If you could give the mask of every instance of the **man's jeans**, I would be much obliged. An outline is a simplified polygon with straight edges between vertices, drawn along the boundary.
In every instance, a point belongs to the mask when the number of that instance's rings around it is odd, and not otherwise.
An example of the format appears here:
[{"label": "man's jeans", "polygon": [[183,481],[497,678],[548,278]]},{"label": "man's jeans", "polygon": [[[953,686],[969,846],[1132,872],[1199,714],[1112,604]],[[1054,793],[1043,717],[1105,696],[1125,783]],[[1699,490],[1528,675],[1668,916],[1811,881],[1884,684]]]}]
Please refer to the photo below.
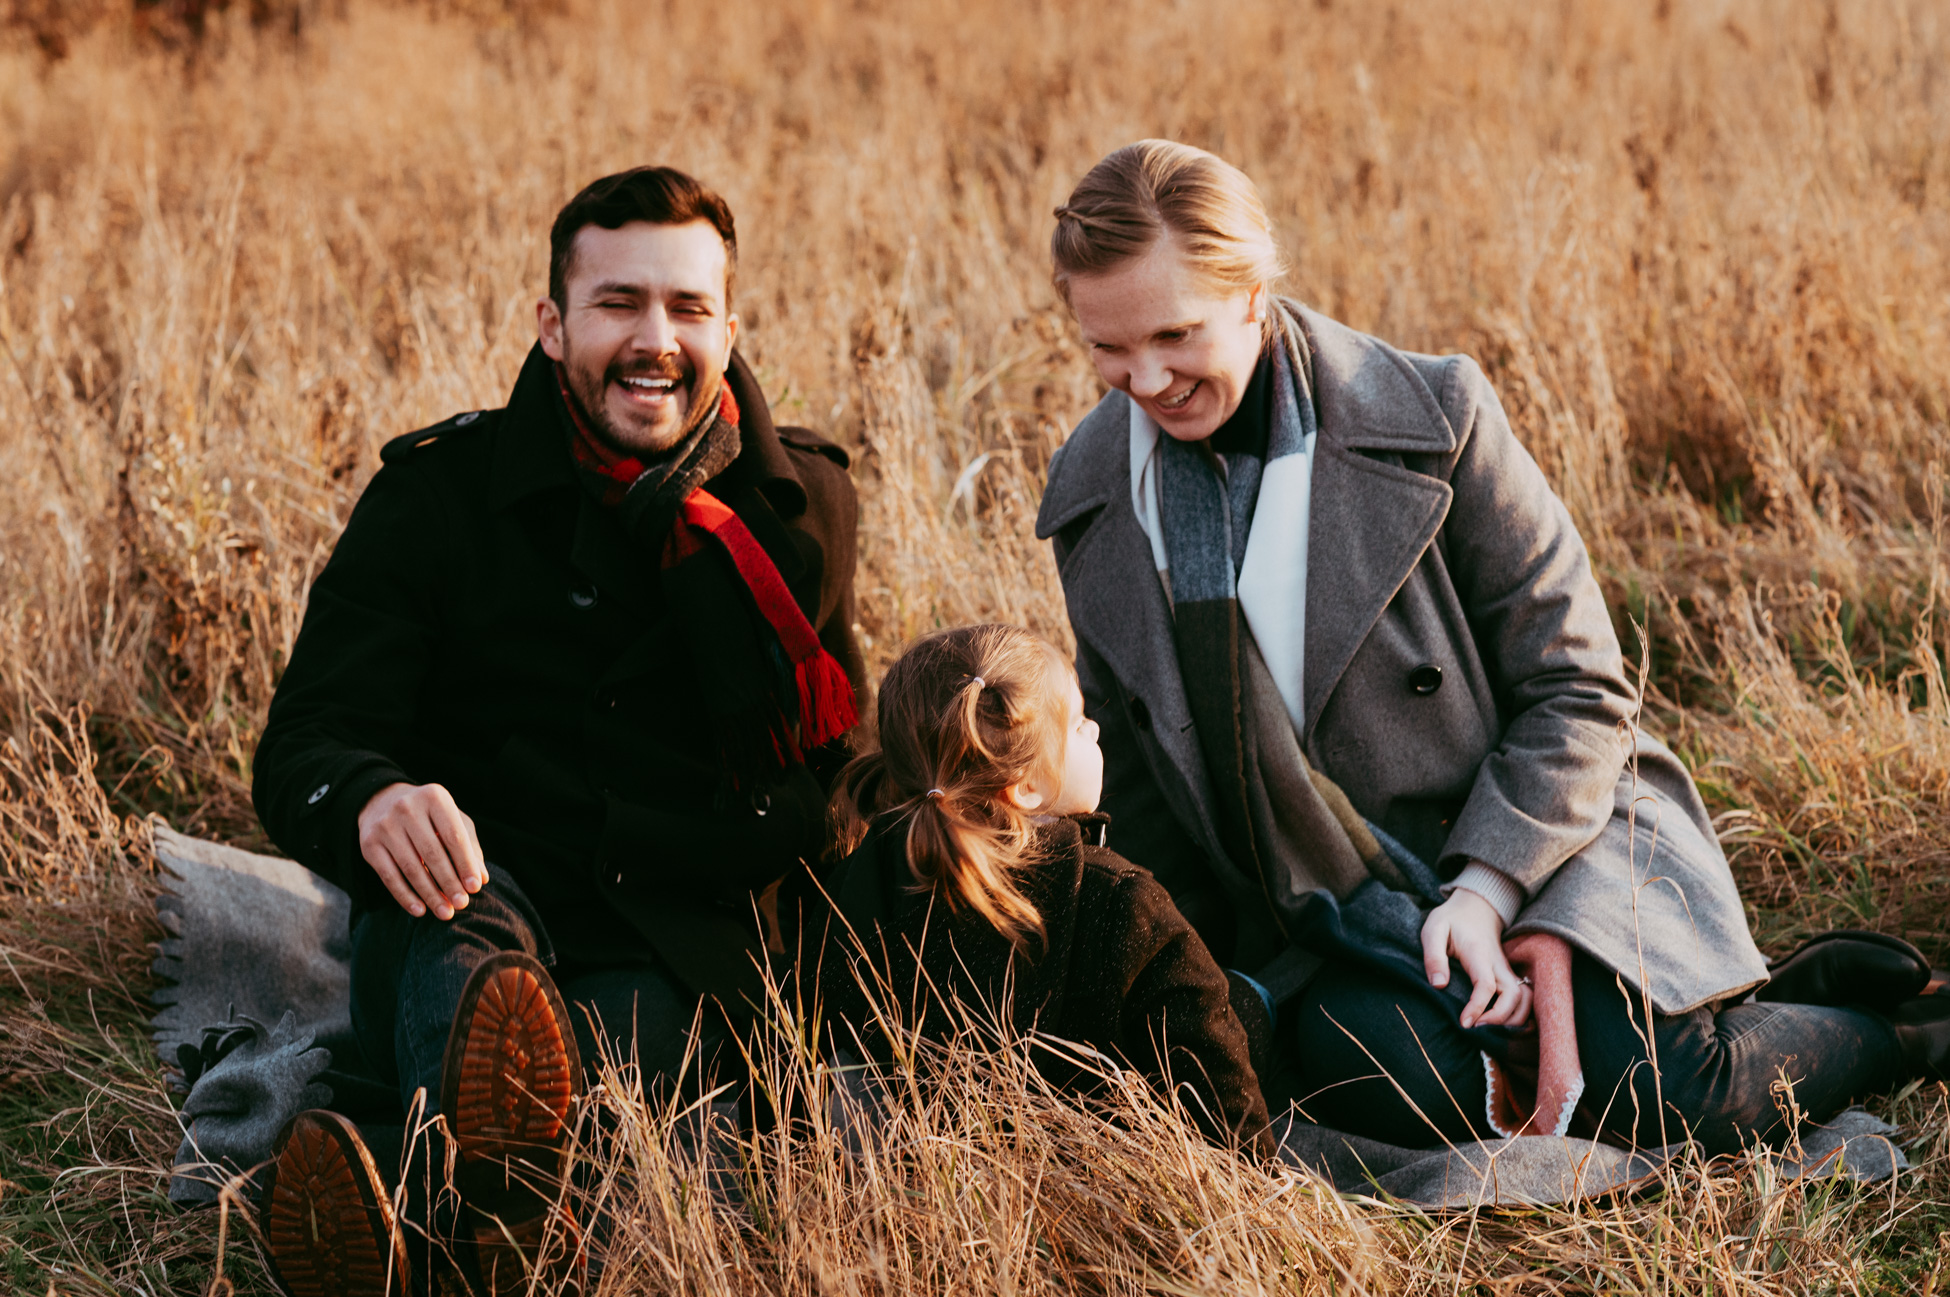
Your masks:
[{"label": "man's jeans", "polygon": [[394,905],[363,915],[352,932],[351,991],[353,1028],[369,1063],[382,1080],[397,1087],[403,1112],[409,1110],[416,1090],[425,1086],[428,1115],[438,1109],[444,1052],[463,989],[473,968],[497,952],[520,950],[535,956],[551,973],[569,1009],[585,1070],[592,1078],[601,1058],[640,1065],[646,1088],[679,1072],[699,1003],[646,943],[638,962],[583,965],[558,950],[529,899],[506,872],[490,864],[488,881],[451,920],[442,922],[430,913],[416,918]]},{"label": "man's jeans", "polygon": [[[1603,1112],[1606,1137],[1651,1147],[1692,1137],[1712,1156],[1786,1134],[1774,1086],[1784,1076],[1792,1081],[1794,1103],[1809,1119],[1824,1120],[1855,1098],[1892,1087],[1906,1074],[1893,1028],[1873,1013],[1847,1008],[1758,1003],[1653,1017],[1650,1035],[1659,1065],[1655,1073],[1643,1031],[1643,1000],[1622,991],[1610,970],[1577,952],[1573,976],[1578,1045],[1586,1080],[1583,1108]],[[1308,1119],[1327,1127],[1411,1148],[1495,1137],[1486,1120],[1486,1077],[1479,1044],[1428,996],[1407,992],[1366,969],[1330,962],[1294,999],[1281,1006],[1269,1103],[1297,1100]]]}]

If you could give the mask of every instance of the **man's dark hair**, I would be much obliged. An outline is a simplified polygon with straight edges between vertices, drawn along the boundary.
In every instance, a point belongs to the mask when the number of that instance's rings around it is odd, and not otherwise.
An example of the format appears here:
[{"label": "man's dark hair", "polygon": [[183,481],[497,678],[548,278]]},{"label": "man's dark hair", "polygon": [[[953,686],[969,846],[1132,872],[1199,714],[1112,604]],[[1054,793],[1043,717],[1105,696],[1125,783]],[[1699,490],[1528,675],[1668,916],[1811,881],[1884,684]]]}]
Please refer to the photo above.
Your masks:
[{"label": "man's dark hair", "polygon": [[565,292],[577,233],[591,225],[613,230],[638,221],[660,224],[685,224],[699,220],[707,221],[723,239],[727,255],[725,305],[730,309],[731,287],[736,265],[736,233],[731,208],[721,196],[687,174],[673,168],[644,166],[601,178],[584,188],[562,208],[551,227],[549,295],[559,308],[566,310]]}]

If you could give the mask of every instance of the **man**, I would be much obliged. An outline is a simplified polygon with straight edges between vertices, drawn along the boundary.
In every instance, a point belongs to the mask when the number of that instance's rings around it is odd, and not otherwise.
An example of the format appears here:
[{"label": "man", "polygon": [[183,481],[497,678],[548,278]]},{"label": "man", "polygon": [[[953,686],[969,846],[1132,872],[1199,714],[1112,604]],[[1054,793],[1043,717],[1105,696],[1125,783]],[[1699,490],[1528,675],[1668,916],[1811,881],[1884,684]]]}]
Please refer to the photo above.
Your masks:
[{"label": "man", "polygon": [[[545,1191],[582,1061],[638,1059],[648,1080],[677,1073],[700,1006],[707,1038],[756,1003],[765,949],[755,914],[762,893],[822,850],[826,793],[864,674],[853,634],[856,501],[843,451],[799,428],[777,429],[736,343],[734,219],[721,197],[671,168],[641,168],[595,181],[564,208],[552,227],[549,294],[537,303],[538,336],[504,409],[467,413],[391,442],[318,582],[257,752],[253,801],[274,841],[353,896],[353,1027],[373,1069],[397,1085],[403,1114],[421,1089],[459,1147],[459,1190],[476,1209],[457,1223],[464,1271],[516,1273],[536,1258],[501,1254],[537,1240],[544,1193],[505,1193],[509,1157],[539,1169]],[[404,1263],[372,1164],[348,1122],[306,1113],[285,1137],[266,1214],[278,1271],[291,1291],[348,1291]]]}]

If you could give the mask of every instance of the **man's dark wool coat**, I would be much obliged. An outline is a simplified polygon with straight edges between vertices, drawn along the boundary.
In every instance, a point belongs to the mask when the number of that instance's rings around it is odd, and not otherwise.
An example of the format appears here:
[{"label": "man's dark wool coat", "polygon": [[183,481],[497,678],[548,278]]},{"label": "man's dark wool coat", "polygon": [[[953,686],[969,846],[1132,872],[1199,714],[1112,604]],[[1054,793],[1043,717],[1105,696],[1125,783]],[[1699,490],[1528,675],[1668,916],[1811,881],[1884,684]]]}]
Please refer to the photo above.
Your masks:
[{"label": "man's dark wool coat", "polygon": [[[391,443],[319,578],[255,757],[254,805],[275,843],[350,893],[357,908],[397,905],[359,853],[356,817],[373,794],[393,782],[440,783],[475,822],[487,861],[511,874],[535,904],[557,948],[583,962],[636,961],[651,947],[688,986],[733,1006],[756,992],[763,941],[753,918],[755,892],[820,855],[827,785],[841,753],[822,750],[764,787],[733,788],[719,756],[719,736],[659,582],[658,554],[645,552],[579,482],[554,367],[538,346],[530,352],[506,408],[465,414]],[[863,697],[863,663],[853,633],[857,500],[843,450],[800,428],[775,429],[758,383],[735,352],[725,378],[741,412],[741,454],[705,488],[736,511],[772,559],[807,618]]]},{"label": "man's dark wool coat", "polygon": [[[906,858],[906,821],[876,828],[824,881],[826,892],[803,902],[801,970],[816,968],[820,1000],[831,1034],[844,1045],[856,1042],[879,1062],[889,1057],[863,983],[877,984],[910,1029],[918,1013],[923,1036],[937,1040],[957,1030],[957,1016],[943,999],[983,1012],[1005,1013],[1015,1027],[1078,1043],[1123,1061],[1159,1083],[1168,1077],[1187,1092],[1187,1106],[1208,1134],[1265,1151],[1271,1148],[1267,1111],[1227,978],[1165,891],[1146,871],[1107,848],[1082,840],[1104,817],[1053,820],[1037,831],[1036,860],[1017,876],[1018,885],[1043,918],[1043,937],[1029,936],[1021,954],[978,913],[952,908],[917,888]],[[1092,1075],[1050,1050],[1037,1050],[1038,1066],[1057,1085],[1087,1091]],[[865,976],[855,975],[861,957],[871,961]]]}]

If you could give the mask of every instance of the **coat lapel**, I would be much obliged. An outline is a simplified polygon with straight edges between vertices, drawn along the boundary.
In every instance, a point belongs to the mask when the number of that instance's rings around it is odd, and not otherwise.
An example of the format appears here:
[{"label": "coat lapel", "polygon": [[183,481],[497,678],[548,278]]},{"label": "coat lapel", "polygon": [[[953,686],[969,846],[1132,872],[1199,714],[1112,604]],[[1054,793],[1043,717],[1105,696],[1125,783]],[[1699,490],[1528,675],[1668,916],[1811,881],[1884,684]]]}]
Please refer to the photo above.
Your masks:
[{"label": "coat lapel", "polygon": [[1126,691],[1142,700],[1151,717],[1151,733],[1189,789],[1197,809],[1202,846],[1217,860],[1225,857],[1218,838],[1210,783],[1199,749],[1175,649],[1172,618],[1147,537],[1139,525],[1132,506],[1128,463],[1128,400],[1114,391],[1082,422],[1068,443],[1053,473],[1036,529],[1045,537],[1085,512],[1102,510],[1068,555],[1061,577],[1074,633],[1104,659]]},{"label": "coat lapel", "polygon": [[1305,744],[1347,666],[1440,529],[1454,494],[1447,482],[1393,462],[1400,454],[1452,455],[1458,446],[1454,433],[1427,385],[1400,354],[1315,312],[1297,308],[1313,351],[1319,430],[1312,475],[1308,554],[1305,667]]}]

